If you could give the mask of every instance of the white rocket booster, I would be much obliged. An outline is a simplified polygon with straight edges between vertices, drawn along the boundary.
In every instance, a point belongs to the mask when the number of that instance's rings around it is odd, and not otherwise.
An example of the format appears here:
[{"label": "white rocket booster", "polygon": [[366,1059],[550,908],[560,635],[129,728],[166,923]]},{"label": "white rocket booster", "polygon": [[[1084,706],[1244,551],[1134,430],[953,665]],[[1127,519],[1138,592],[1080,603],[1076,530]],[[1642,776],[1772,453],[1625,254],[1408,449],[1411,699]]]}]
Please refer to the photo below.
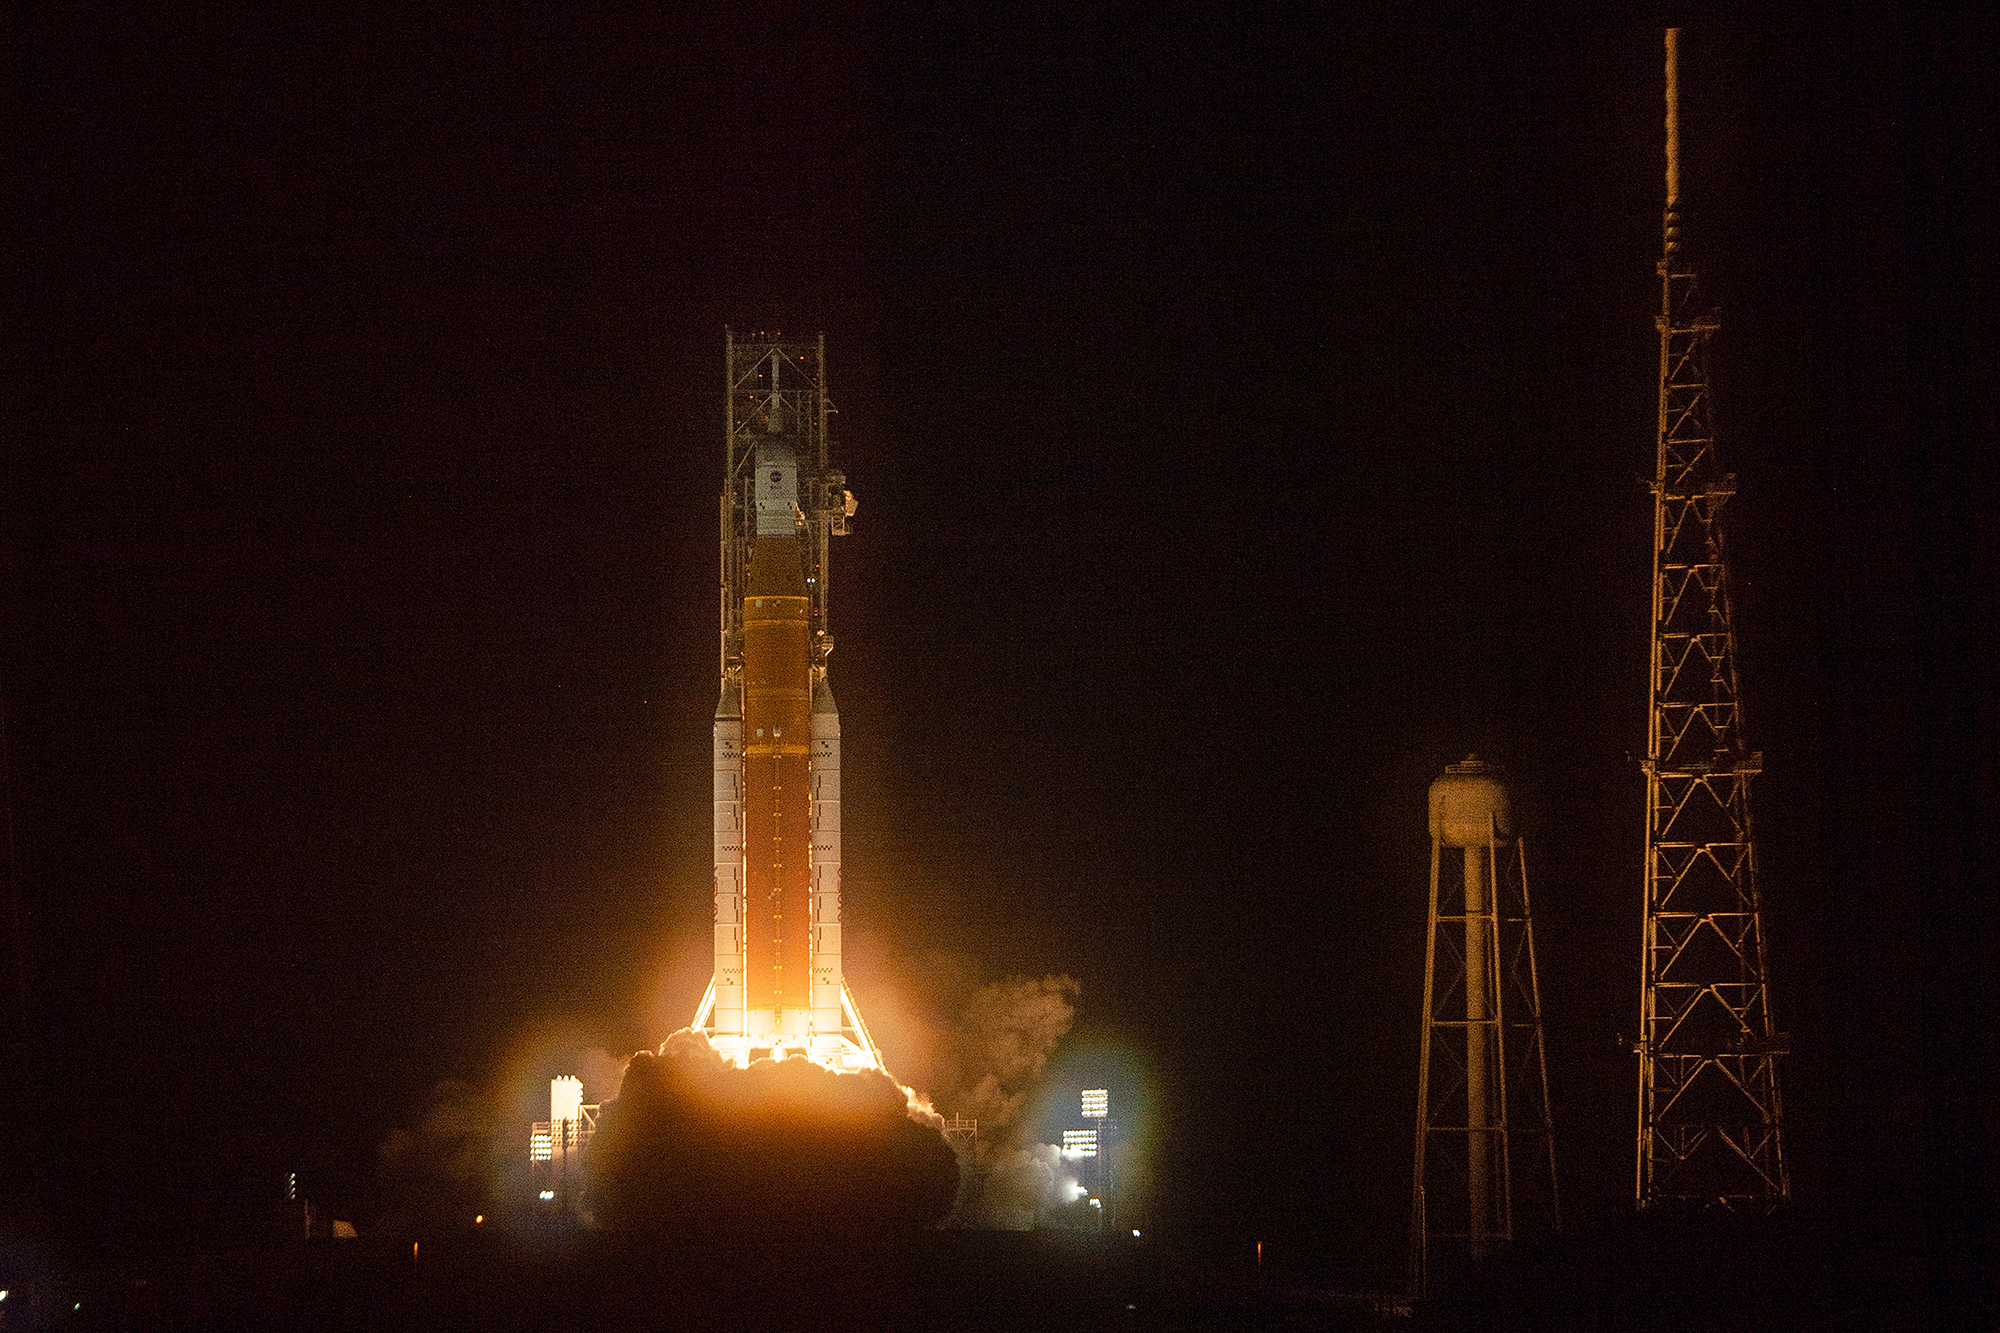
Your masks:
[{"label": "white rocket booster", "polygon": [[714,1036],[744,1036],[743,913],[743,812],[742,713],[740,691],[734,680],[724,680],[713,726],[714,844],[714,956],[711,1027]]},{"label": "white rocket booster", "polygon": [[838,1058],[842,1032],[841,899],[840,728],[837,708],[828,682],[822,674],[812,699],[810,773],[812,842],[811,879],[812,925],[812,1055],[824,1063]]}]

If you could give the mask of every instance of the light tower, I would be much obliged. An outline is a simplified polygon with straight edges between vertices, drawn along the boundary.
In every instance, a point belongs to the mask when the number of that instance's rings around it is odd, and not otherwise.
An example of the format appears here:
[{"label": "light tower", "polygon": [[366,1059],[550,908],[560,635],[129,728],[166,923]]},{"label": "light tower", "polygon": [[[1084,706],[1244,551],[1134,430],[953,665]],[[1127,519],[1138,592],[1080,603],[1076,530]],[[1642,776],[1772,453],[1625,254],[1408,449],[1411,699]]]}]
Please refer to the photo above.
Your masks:
[{"label": "light tower", "polygon": [[1666,32],[1666,201],[1660,274],[1658,431],[1655,479],[1648,749],[1643,763],[1647,792],[1639,1065],[1636,1197],[1641,1209],[1667,1204],[1769,1209],[1789,1197],[1776,1062],[1784,1045],[1769,1008],[1750,807],[1751,778],[1761,770],[1761,754],[1746,749],[1743,733],[1720,510],[1734,491],[1734,477],[1720,469],[1713,434],[1705,348],[1717,321],[1695,305],[1695,276],[1680,254],[1677,34]]},{"label": "light tower", "polygon": [[720,508],[720,698],[714,722],[714,972],[692,1026],[734,1062],[798,1054],[835,1069],[880,1068],[880,1060],[846,988],[841,965],[840,725],[826,670],[833,639],[829,625],[829,538],[847,533],[855,505],[843,474],[830,466],[824,341],[786,342],[759,333],[742,342],[725,329],[725,470]]},{"label": "light tower", "polygon": [[533,1124],[530,1137],[530,1159],[542,1202],[573,1206],[583,1187],[589,1150],[596,1128],[600,1105],[582,1102],[582,1082],[572,1075],[551,1079],[550,1120]]},{"label": "light tower", "polygon": [[1510,797],[1495,768],[1470,755],[1434,781],[1429,792],[1431,859],[1423,1024],[1412,1208],[1411,1277],[1413,1293],[1423,1295],[1433,1258],[1482,1258],[1522,1228],[1552,1229],[1559,1224],[1551,1122],[1524,846],[1514,827]]}]

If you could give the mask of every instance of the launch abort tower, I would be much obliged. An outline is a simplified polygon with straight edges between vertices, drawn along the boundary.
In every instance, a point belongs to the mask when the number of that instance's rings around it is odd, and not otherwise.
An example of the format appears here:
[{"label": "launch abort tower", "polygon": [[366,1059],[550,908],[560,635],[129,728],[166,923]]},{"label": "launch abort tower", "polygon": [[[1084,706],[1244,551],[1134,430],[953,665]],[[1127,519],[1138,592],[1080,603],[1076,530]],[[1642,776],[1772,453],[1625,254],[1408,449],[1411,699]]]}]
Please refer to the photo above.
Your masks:
[{"label": "launch abort tower", "polygon": [[835,1069],[880,1068],[880,1060],[847,992],[841,966],[840,722],[826,673],[833,640],[829,627],[829,538],[847,533],[855,506],[843,474],[830,467],[824,341],[784,342],[758,334],[744,342],[725,332],[725,469],[720,508],[720,698],[714,722],[714,973],[693,1025],[734,1063],[796,1054]]}]

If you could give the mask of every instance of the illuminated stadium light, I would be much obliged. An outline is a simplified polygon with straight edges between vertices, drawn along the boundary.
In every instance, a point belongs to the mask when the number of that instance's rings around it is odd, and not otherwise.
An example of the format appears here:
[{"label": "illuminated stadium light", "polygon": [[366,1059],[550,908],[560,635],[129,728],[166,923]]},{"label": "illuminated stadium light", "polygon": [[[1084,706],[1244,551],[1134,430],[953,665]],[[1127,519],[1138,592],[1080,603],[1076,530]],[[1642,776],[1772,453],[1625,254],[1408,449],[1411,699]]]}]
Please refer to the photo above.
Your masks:
[{"label": "illuminated stadium light", "polygon": [[1101,1119],[1108,1117],[1108,1091],[1104,1089],[1088,1089],[1081,1092],[1081,1115],[1085,1118]]},{"label": "illuminated stadium light", "polygon": [[551,1079],[551,1122],[579,1121],[582,1104],[582,1083],[576,1076],[563,1076]]},{"label": "illuminated stadium light", "polygon": [[1062,1155],[1066,1158],[1095,1158],[1098,1153],[1098,1133],[1094,1128],[1084,1130],[1063,1130]]},{"label": "illuminated stadium light", "polygon": [[530,1139],[530,1162],[566,1170],[580,1166],[595,1133],[600,1104],[582,1102],[582,1084],[574,1075],[551,1079],[551,1118],[532,1125]]}]

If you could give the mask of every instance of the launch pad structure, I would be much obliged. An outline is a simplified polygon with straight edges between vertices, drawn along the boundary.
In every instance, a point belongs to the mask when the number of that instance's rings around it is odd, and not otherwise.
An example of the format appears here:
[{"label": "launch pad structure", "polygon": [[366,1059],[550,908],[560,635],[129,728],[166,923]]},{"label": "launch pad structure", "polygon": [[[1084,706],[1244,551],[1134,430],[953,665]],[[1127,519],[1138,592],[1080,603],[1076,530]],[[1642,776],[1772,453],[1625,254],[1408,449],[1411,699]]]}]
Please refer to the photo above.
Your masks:
[{"label": "launch pad structure", "polygon": [[843,978],[841,933],[840,723],[826,668],[834,641],[830,626],[830,538],[848,534],[856,503],[843,474],[831,466],[824,335],[806,343],[758,333],[741,340],[725,329],[724,477],[720,501],[720,696],[714,720],[714,974],[692,1025],[734,1064],[797,1055],[836,1070],[881,1069],[881,1061]]}]

